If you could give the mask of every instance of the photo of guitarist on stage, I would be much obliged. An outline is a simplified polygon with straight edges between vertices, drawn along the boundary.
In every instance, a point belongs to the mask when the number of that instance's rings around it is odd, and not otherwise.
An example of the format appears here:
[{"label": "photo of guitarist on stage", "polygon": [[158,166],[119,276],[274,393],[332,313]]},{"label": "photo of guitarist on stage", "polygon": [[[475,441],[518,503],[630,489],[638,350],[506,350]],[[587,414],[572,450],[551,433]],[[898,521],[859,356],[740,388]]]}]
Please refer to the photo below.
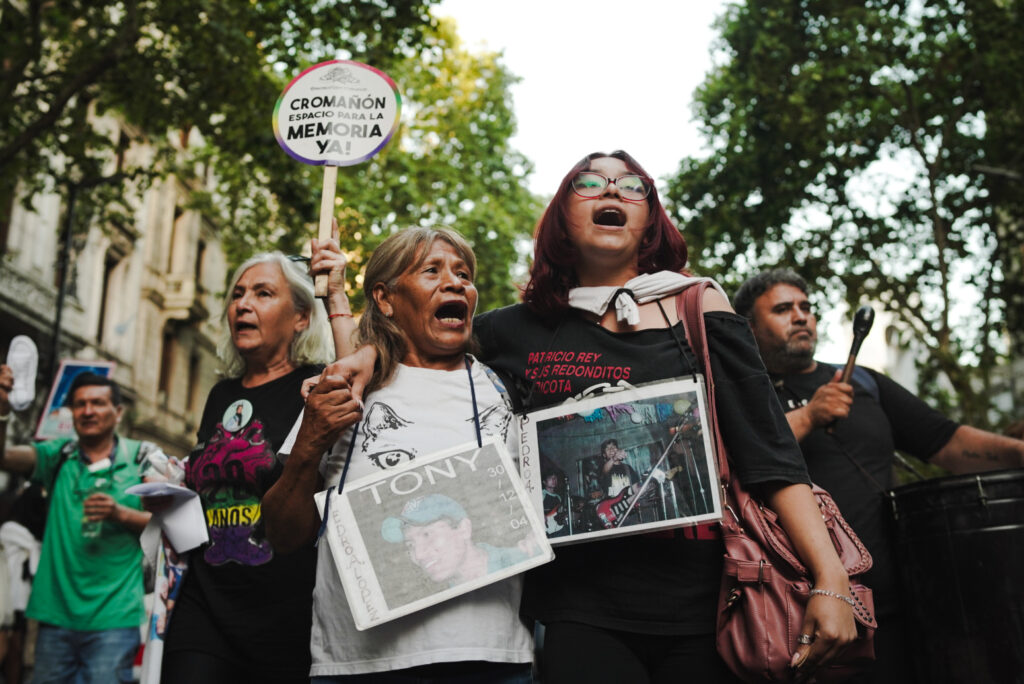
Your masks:
[{"label": "photo of guitarist on stage", "polygon": [[607,439],[601,445],[602,464],[597,478],[603,494],[603,500],[596,505],[595,513],[601,527],[609,528],[621,525],[620,517],[643,501],[655,503],[661,491],[656,485],[665,480],[664,473],[656,468],[653,472],[655,482],[642,489],[643,481],[638,473],[629,463],[625,462],[628,455],[626,451],[620,448],[617,439]]},{"label": "photo of guitarist on stage", "polygon": [[526,452],[538,454],[530,478],[535,505],[544,516],[546,533],[553,543],[567,543],[714,521],[721,516],[712,451],[702,428],[700,386],[696,380],[683,378],[655,385],[623,391],[612,396],[586,399],[568,406],[547,409],[526,423]]}]

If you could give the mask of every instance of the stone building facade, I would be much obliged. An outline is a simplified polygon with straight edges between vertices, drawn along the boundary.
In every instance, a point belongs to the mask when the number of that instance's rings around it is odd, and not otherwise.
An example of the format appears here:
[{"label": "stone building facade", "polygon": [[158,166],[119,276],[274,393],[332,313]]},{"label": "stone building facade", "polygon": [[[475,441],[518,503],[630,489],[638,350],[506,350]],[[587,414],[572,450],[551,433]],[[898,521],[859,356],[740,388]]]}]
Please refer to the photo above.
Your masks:
[{"label": "stone building facade", "polygon": [[[90,225],[86,234],[73,235],[61,320],[58,357],[116,362],[114,376],[126,392],[126,412],[121,431],[128,436],[155,441],[169,452],[183,457],[192,446],[206,394],[217,379],[216,342],[221,331],[220,312],[228,267],[218,239],[218,227],[202,214],[187,208],[189,195],[202,180],[167,177],[135,196],[131,224]],[[0,220],[0,352],[5,356],[12,336],[25,333],[36,342],[40,353],[35,404],[14,419],[10,438],[22,443],[31,438],[50,387],[52,372],[47,363],[53,348],[62,229],[67,206],[67,194],[54,192],[32,196],[31,211],[16,201],[7,220]]]}]

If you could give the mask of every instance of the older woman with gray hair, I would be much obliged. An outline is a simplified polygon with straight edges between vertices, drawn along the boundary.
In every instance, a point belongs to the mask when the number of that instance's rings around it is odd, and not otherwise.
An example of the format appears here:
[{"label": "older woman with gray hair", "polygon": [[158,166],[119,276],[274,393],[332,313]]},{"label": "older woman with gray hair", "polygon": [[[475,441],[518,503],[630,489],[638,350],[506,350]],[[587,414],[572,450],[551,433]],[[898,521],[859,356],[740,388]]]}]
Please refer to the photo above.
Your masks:
[{"label": "older woman with gray hair", "polygon": [[[227,375],[210,390],[198,431],[197,444],[187,460],[185,484],[199,493],[209,530],[210,542],[190,552],[189,565],[167,632],[162,671],[163,682],[308,682],[310,610],[316,558],[311,547],[287,555],[273,548],[266,537],[260,512],[262,496],[282,473],[275,453],[304,406],[300,391],[302,380],[320,372],[333,355],[325,308],[314,298],[313,285],[305,266],[277,252],[256,255],[237,268],[228,287],[222,319],[227,332],[219,350]],[[320,259],[319,271],[339,267],[337,261]],[[337,286],[332,288],[331,307],[339,305]]]},{"label": "older woman with gray hair", "polygon": [[[312,495],[326,486],[338,486],[347,460],[349,481],[402,465],[436,451],[478,440],[478,434],[503,438],[515,454],[511,411],[502,387],[491,371],[469,354],[477,296],[474,280],[477,260],[466,240],[449,229],[411,228],[389,237],[375,251],[363,275],[367,306],[359,324],[359,341],[376,349],[378,364],[365,394],[365,412],[354,398],[345,377],[330,366],[308,396],[302,421],[281,451],[288,454],[283,475],[263,500],[268,535],[277,549],[309,546],[320,524]],[[365,631],[357,631],[327,544],[320,544],[313,607],[311,674],[314,682],[356,681],[363,682],[482,682],[512,684],[531,681],[532,638],[518,615],[522,578],[506,579]],[[448,522],[435,521],[438,528],[452,528]]]}]

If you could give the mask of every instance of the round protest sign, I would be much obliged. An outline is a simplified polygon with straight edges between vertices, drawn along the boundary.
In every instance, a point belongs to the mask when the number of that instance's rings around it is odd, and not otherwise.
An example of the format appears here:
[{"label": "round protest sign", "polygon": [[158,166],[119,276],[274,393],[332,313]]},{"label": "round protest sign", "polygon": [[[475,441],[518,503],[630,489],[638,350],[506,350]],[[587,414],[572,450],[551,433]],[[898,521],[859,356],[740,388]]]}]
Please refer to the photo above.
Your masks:
[{"label": "round protest sign", "polygon": [[356,61],[334,60],[314,65],[295,77],[284,90],[276,104],[273,116],[274,133],[281,147],[296,160],[310,165],[347,166],[363,162],[374,156],[385,146],[397,129],[400,113],[401,99],[394,81],[379,70]]}]

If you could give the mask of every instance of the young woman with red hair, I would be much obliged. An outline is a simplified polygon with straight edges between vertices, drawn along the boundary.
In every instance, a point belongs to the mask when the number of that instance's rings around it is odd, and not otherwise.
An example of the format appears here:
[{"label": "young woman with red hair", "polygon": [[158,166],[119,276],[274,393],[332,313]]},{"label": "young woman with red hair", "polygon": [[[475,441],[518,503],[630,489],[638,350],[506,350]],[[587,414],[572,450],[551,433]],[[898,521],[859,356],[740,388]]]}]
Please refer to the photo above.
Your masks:
[{"label": "young woman with red hair", "polygon": [[[588,154],[566,175],[535,230],[535,256],[523,303],[479,315],[474,323],[483,361],[503,376],[523,412],[600,392],[693,374],[699,367],[690,349],[675,340],[685,335],[676,315],[675,294],[695,281],[683,271],[687,259],[686,243],[663,209],[651,179],[631,156],[622,152]],[[546,682],[738,682],[715,652],[716,606],[722,570],[723,547],[713,528],[690,528],[558,547],[555,561],[527,573],[522,613],[546,625],[541,670]],[[703,301],[721,428],[740,477],[775,509],[814,575],[817,587],[846,596],[849,579],[835,554],[812,496],[804,462],[765,372],[746,320],[735,314],[721,290],[707,290]],[[793,657],[803,676],[833,656],[857,635],[851,607],[829,596],[813,596],[803,630],[815,638]]]}]

